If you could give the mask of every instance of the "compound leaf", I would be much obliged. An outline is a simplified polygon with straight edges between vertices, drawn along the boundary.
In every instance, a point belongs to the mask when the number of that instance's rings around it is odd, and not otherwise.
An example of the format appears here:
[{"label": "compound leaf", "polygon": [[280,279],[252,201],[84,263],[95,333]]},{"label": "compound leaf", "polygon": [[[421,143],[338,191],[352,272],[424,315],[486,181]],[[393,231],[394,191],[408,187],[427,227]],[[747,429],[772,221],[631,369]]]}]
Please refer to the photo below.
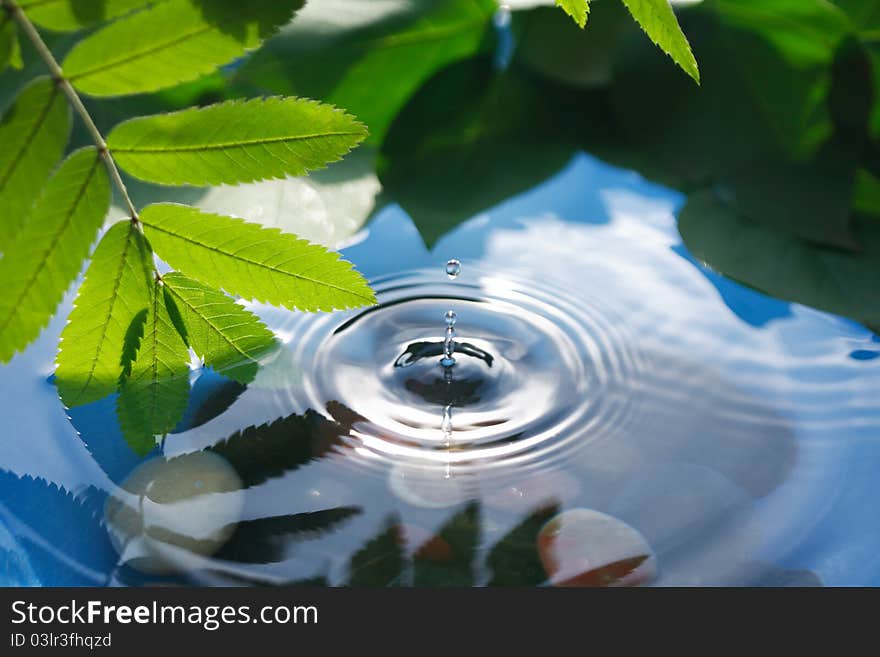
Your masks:
[{"label": "compound leaf", "polygon": [[221,292],[177,272],[164,275],[165,290],[173,299],[180,314],[187,342],[204,362],[218,372],[242,383],[252,382],[258,368],[258,359],[275,345],[274,334],[252,313]]},{"label": "compound leaf", "polygon": [[70,111],[63,95],[51,79],[43,76],[29,84],[19,95],[0,123],[0,250],[6,252],[53,168],[61,158],[68,139],[71,126]]},{"label": "compound leaf", "polygon": [[0,299],[0,361],[5,361],[35,338],[53,314],[65,291],[76,277],[110,206],[110,185],[106,170],[95,148],[80,149],[68,157],[49,181],[13,245],[0,261],[0,278],[3,282],[4,292]]},{"label": "compound leaf", "polygon": [[228,184],[303,174],[339,159],[366,136],[365,128],[351,116],[330,106],[304,99],[272,97],[245,101],[230,101],[203,108],[193,108],[167,114],[133,119],[120,124],[109,134],[108,143],[119,165],[138,178],[156,183],[174,185],[209,185]]},{"label": "compound leaf", "polygon": [[245,298],[308,311],[324,311],[358,307],[375,303],[375,298],[363,277],[335,253],[275,229],[266,228],[237,219],[203,212],[191,207],[171,203],[150,205],[142,211],[141,218],[147,236],[163,260],[181,272],[214,287]]},{"label": "compound leaf", "polygon": [[159,280],[154,282],[152,295],[136,357],[130,367],[130,372],[121,380],[120,391],[117,401],[117,416],[124,436],[133,450],[142,455],[148,453],[155,445],[155,436],[169,433],[183,416],[187,405],[189,393],[189,352],[172,318],[175,314],[174,302]]},{"label": "compound leaf", "polygon": [[699,84],[700,79],[699,68],[688,41],[680,27],[668,0],[621,0],[651,40],[656,45],[668,55],[687,73]]},{"label": "compound leaf", "polygon": [[61,349],[57,359],[56,382],[62,402],[71,407],[97,400],[115,391],[123,369],[123,359],[131,348],[131,332],[143,318],[151,303],[152,265],[150,247],[137,227],[131,221],[121,221],[110,228],[101,240],[93,255],[67,325],[61,335]]},{"label": "compound leaf", "polygon": [[51,30],[61,32],[74,31],[113,19],[150,4],[152,0],[24,0],[19,2],[19,6],[34,23]]},{"label": "compound leaf", "polygon": [[586,25],[589,13],[589,0],[556,0],[556,5],[560,7],[574,20],[577,25],[583,29]]},{"label": "compound leaf", "polygon": [[85,38],[72,49],[64,61],[63,68],[68,78],[79,91],[96,96],[115,96],[155,91],[201,77],[257,47],[281,25],[287,22],[303,0],[254,0],[244,3],[237,0],[168,0],[120,19]]}]

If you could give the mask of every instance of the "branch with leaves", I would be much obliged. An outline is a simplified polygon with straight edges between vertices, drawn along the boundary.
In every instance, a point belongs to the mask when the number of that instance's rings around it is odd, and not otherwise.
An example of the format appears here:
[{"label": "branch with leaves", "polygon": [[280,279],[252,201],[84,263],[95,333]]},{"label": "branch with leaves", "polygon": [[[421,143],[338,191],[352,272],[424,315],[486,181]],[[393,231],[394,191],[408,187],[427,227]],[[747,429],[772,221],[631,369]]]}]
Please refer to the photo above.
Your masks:
[{"label": "branch with leaves", "polygon": [[[376,300],[364,278],[334,253],[289,234],[178,204],[158,204],[139,209],[126,188],[119,167],[139,180],[166,185],[233,184],[306,173],[340,159],[366,137],[366,130],[354,117],[334,107],[305,99],[285,97],[223,102],[207,107],[133,119],[114,127],[105,140],[79,96],[111,97],[152,92],[200,77],[254,49],[290,19],[302,0],[260,0],[243,4],[226,0],[113,0],[101,4],[100,11],[80,11],[67,1],[3,0],[0,18],[0,67],[20,60],[14,25],[31,42],[50,73],[25,86],[0,125],[0,252],[0,274],[6,288],[0,307],[0,361],[7,361],[41,333],[89,256],[90,261],[61,341],[55,380],[62,400],[68,407],[88,403],[118,391],[117,411],[121,425],[137,451],[146,452],[183,417],[188,394],[190,350],[220,372],[246,384],[254,377],[259,359],[275,345],[273,333],[232,297],[310,311],[327,311],[370,305]],[[84,38],[59,63],[34,24],[56,31],[75,31],[111,20]],[[130,216],[106,229],[90,258],[90,248],[109,211],[112,185]],[[71,130],[71,107],[95,145],[72,152],[60,164]],[[157,257],[179,271],[161,275]]]}]

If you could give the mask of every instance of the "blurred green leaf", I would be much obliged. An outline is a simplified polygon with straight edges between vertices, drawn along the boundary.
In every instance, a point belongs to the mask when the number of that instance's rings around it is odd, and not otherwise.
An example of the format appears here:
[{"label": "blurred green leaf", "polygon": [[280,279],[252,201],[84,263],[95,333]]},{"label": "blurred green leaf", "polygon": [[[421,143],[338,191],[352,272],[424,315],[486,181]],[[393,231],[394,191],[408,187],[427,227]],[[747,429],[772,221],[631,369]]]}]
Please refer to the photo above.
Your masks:
[{"label": "blurred green leaf", "polygon": [[223,293],[179,273],[173,272],[163,276],[166,291],[174,300],[182,321],[186,342],[205,363],[219,373],[242,383],[252,382],[259,366],[258,359],[275,345],[274,335],[257,317]]},{"label": "blurred green leaf", "polygon": [[0,16],[0,73],[8,66],[10,66],[15,69],[21,69],[23,66],[15,23],[12,19],[10,14],[5,13]]},{"label": "blurred green leaf", "polygon": [[537,538],[542,527],[560,511],[558,505],[554,504],[538,509],[532,513],[500,540],[491,550],[487,558],[487,565],[492,569],[492,576],[489,586],[536,586],[544,582],[547,578],[540,559]]},{"label": "blurred green leaf", "polygon": [[108,136],[107,143],[120,166],[140,179],[162,184],[179,185],[231,184],[301,174],[338,160],[366,136],[365,128],[349,115],[330,106],[303,99],[273,97],[246,101],[230,101],[204,108],[192,108],[173,113],[132,119],[117,126]]},{"label": "blurred green leaf", "polygon": [[30,83],[19,95],[0,123],[0,213],[0,251],[7,252],[34,202],[53,168],[61,158],[69,136],[71,124],[70,111],[63,95],[51,79],[42,76]]},{"label": "blurred green leaf", "polygon": [[443,525],[437,534],[420,546],[414,555],[414,584],[418,587],[441,586],[475,586],[475,578],[473,570],[476,551],[480,541],[480,511],[478,502],[472,502]]},{"label": "blurred green leaf", "polygon": [[166,0],[146,10],[124,17],[88,36],[75,46],[63,61],[63,68],[68,78],[79,91],[94,96],[116,96],[154,91],[198,78],[256,48],[290,18],[295,11],[302,6],[304,0],[254,0],[244,3],[233,0]]},{"label": "blurred green leaf", "polygon": [[21,0],[17,3],[31,21],[42,27],[59,32],[74,31],[113,19],[150,4],[153,0]]},{"label": "blurred green leaf", "polygon": [[292,24],[251,58],[237,74],[237,79],[276,93],[306,96],[332,103],[351,112],[369,127],[371,143],[379,144],[394,116],[405,102],[432,73],[446,65],[484,50],[489,40],[491,18],[497,6],[494,0],[408,0],[395,6],[395,10],[372,15],[366,25],[361,18],[365,12],[381,12],[383,7],[366,7],[361,0],[344,0],[331,4],[310,3]]},{"label": "blurred green leaf", "polygon": [[65,292],[79,272],[110,205],[110,185],[106,170],[96,149],[90,147],[77,151],[68,157],[50,179],[8,252],[0,260],[0,278],[4,286],[4,293],[0,301],[0,361],[4,362],[38,336],[54,313]]},{"label": "blurred green leaf", "polygon": [[397,202],[409,213],[429,247],[456,225],[482,211],[541,182],[562,168],[575,152],[571,141],[560,137],[558,128],[540,93],[517,71],[497,72],[489,60],[479,59],[455,64],[436,75],[414,96],[394,122],[382,147],[379,175],[388,197]]},{"label": "blurred green leaf", "polygon": [[149,246],[137,227],[131,221],[120,221],[108,230],[96,248],[75,302],[75,306],[61,335],[61,347],[57,358],[56,383],[62,400],[68,408],[98,400],[116,390],[123,368],[123,354],[133,321],[147,311],[151,304],[152,276],[152,257]]},{"label": "blurred green leaf", "polygon": [[679,230],[689,250],[716,271],[775,297],[807,305],[851,318],[875,328],[880,327],[880,223],[858,224],[858,239],[863,248],[861,253],[847,253],[810,244],[778,230],[752,221],[744,217],[710,191],[701,191],[691,196],[679,215]]},{"label": "blurred green leaf", "polygon": [[190,387],[189,382],[189,352],[173,321],[174,303],[160,281],[156,279],[152,291],[150,304],[143,326],[143,336],[139,343],[136,357],[130,367],[130,372],[121,380],[119,395],[117,399],[117,414],[123,435],[133,450],[141,455],[145,455],[155,447],[155,436],[163,436],[172,430],[182,417],[186,409]]},{"label": "blurred green leaf", "polygon": [[574,21],[582,30],[586,25],[590,11],[589,0],[556,0],[556,5],[564,10]]},{"label": "blurred green leaf", "polygon": [[700,72],[689,43],[680,27],[668,0],[621,0],[651,40],[655,44],[668,55],[696,82],[700,83]]},{"label": "blurred green leaf", "polygon": [[233,218],[201,212],[195,208],[173,204],[155,204],[144,209],[140,216],[147,236],[162,259],[187,275],[214,287],[245,298],[308,311],[354,308],[375,303],[374,295],[361,275],[335,253],[275,229],[265,228]]}]

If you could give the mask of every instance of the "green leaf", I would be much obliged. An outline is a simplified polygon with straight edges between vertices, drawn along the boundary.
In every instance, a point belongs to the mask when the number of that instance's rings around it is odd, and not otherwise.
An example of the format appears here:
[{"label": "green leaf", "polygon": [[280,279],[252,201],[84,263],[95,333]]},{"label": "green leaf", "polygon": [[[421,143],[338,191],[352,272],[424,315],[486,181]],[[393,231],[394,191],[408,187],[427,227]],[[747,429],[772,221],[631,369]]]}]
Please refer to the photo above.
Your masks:
[{"label": "green leaf", "polygon": [[303,99],[273,97],[243,101],[230,101],[203,108],[193,108],[167,114],[133,119],[117,126],[110,134],[107,141],[119,165],[136,177],[150,182],[173,185],[206,185],[229,184],[301,174],[339,159],[365,137],[367,131],[353,117],[330,106]]},{"label": "green leaf", "polygon": [[487,565],[493,570],[489,586],[536,586],[546,581],[546,574],[540,559],[537,540],[541,528],[554,516],[559,513],[559,505],[553,504],[534,511],[493,546],[487,558]]},{"label": "green leaf", "polygon": [[375,303],[375,297],[363,278],[335,253],[275,229],[265,228],[233,218],[201,212],[194,208],[176,204],[154,204],[144,209],[140,216],[147,236],[162,259],[181,272],[206,284],[244,298],[309,311],[325,311],[358,307]]},{"label": "green leaf", "polygon": [[621,0],[652,41],[656,45],[668,55],[687,73],[698,83],[700,82],[699,68],[686,38],[680,27],[668,0]]},{"label": "green leaf", "polygon": [[156,280],[152,292],[152,298],[143,327],[144,332],[134,361],[130,367],[130,373],[121,380],[120,391],[117,400],[117,415],[124,437],[135,452],[144,455],[154,448],[156,435],[163,436],[170,432],[182,417],[186,409],[189,393],[189,352],[172,319],[175,312],[174,303],[160,281]]},{"label": "green leaf", "polygon": [[66,290],[77,275],[110,206],[110,187],[106,170],[95,148],[84,148],[70,155],[51,178],[34,207],[27,222],[10,249],[0,261],[0,277],[4,288],[0,303],[0,361],[7,361],[13,353],[31,342],[47,324]]},{"label": "green leaf", "polygon": [[103,237],[95,251],[66,326],[61,336],[61,350],[57,357],[56,382],[62,400],[66,406],[71,407],[95,401],[115,391],[122,372],[124,351],[131,342],[129,332],[138,317],[141,322],[151,303],[152,278],[152,260],[149,246],[137,227],[131,221],[122,221],[111,227]]},{"label": "green leaf", "polygon": [[0,250],[7,251],[54,166],[60,160],[69,136],[71,125],[70,110],[63,95],[51,79],[44,77],[32,82],[22,91],[0,123],[0,209]]},{"label": "green leaf", "polygon": [[463,221],[538,184],[563,168],[574,154],[575,144],[560,133],[560,126],[546,104],[547,95],[526,76],[513,68],[500,75],[488,57],[457,63],[438,73],[413,97],[394,122],[382,146],[379,175],[385,192],[411,216],[427,246],[431,247],[440,237]]},{"label": "green leaf", "polygon": [[74,31],[116,18],[151,3],[151,0],[23,0],[18,3],[29,19],[38,25],[54,31],[63,32]]},{"label": "green leaf", "polygon": [[862,253],[854,254],[819,247],[772,228],[753,222],[739,214],[710,191],[701,191],[691,196],[679,215],[679,230],[687,247],[695,257],[709,264],[714,270],[775,297],[796,302],[848,317],[875,328],[880,327],[880,226],[873,222],[859,225],[858,238],[864,249]]},{"label": "green leaf", "polygon": [[472,502],[442,526],[438,533],[421,545],[414,555],[414,586],[419,587],[442,586],[475,586],[475,577],[473,568],[477,548],[480,541],[480,512],[478,503]]},{"label": "green leaf", "polygon": [[84,39],[70,51],[63,63],[65,74],[78,90],[94,96],[114,96],[155,91],[200,77],[256,48],[281,25],[288,21],[295,10],[302,6],[302,0],[251,0],[245,3],[235,0],[168,0],[114,22]]},{"label": "green leaf", "polygon": [[21,69],[23,65],[15,24],[10,14],[6,13],[0,15],[0,73],[8,66],[10,66],[16,69]]},{"label": "green leaf", "polygon": [[259,366],[258,359],[276,344],[274,335],[257,317],[223,293],[179,273],[169,273],[163,277],[166,290],[174,300],[185,328],[185,339],[189,345],[204,362],[218,372],[242,383],[252,382]]},{"label": "green leaf", "polygon": [[386,521],[381,532],[369,541],[357,552],[351,558],[349,564],[349,577],[348,586],[357,587],[386,587],[397,583],[404,569],[404,556],[399,525],[399,521],[394,517],[390,517]]},{"label": "green leaf", "polygon": [[589,4],[589,0],[556,0],[556,5],[564,10],[575,22],[582,30],[586,25],[590,9]]},{"label": "green leaf", "polygon": [[430,75],[451,63],[490,49],[492,44],[491,19],[497,8],[496,0],[409,0],[404,3],[365,3],[361,0],[338,0],[332,3],[311,2],[298,16],[296,20],[251,57],[237,73],[236,81],[257,87],[259,91],[316,98],[343,108],[352,113],[370,129],[369,142],[378,145],[399,109]]}]

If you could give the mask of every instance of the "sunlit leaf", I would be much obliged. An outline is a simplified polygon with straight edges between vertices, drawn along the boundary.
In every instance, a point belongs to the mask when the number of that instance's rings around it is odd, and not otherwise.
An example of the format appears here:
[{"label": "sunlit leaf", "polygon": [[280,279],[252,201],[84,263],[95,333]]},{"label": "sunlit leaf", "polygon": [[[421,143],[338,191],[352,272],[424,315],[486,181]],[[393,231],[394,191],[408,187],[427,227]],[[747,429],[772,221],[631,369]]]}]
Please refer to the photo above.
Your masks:
[{"label": "sunlit leaf", "polygon": [[687,39],[681,29],[668,0],[621,0],[651,40],[656,45],[667,54],[690,76],[699,84],[700,76],[698,65]]},{"label": "sunlit leaf", "polygon": [[353,117],[330,106],[303,99],[273,97],[246,101],[230,101],[205,108],[194,108],[163,115],[133,119],[118,126],[110,133],[107,142],[119,164],[134,176],[152,182],[175,185],[187,184],[198,185],[245,182],[301,174],[339,159],[363,139],[367,131]]},{"label": "sunlit leaf", "polygon": [[852,318],[873,327],[880,327],[880,225],[872,222],[859,225],[858,237],[864,252],[855,254],[819,247],[767,226],[746,219],[720,200],[712,191],[694,193],[679,215],[679,230],[688,248],[697,258],[706,262],[715,270],[775,297],[793,301]]},{"label": "sunlit leaf", "polygon": [[123,367],[123,354],[133,321],[147,312],[151,304],[152,262],[149,246],[137,227],[131,221],[122,221],[111,227],[103,237],[95,251],[66,326],[61,336],[61,345],[57,360],[56,381],[59,393],[65,405],[71,407],[97,400],[116,390]]},{"label": "sunlit leaf", "polygon": [[43,77],[31,82],[19,95],[0,123],[0,206],[0,251],[6,251],[23,223],[30,208],[53,168],[60,159],[69,136],[71,124],[70,111],[63,95],[51,79]]},{"label": "sunlit leaf", "polygon": [[437,534],[421,545],[414,555],[414,583],[416,587],[437,586],[474,586],[475,580],[473,569],[476,551],[480,541],[480,518],[479,505],[474,502],[469,504],[441,527]]},{"label": "sunlit leaf", "polygon": [[174,301],[158,279],[154,284],[151,301],[143,326],[143,334],[129,373],[121,380],[119,395],[117,399],[117,414],[124,437],[135,452],[146,455],[155,445],[155,437],[167,435],[181,419],[186,409],[189,391],[189,352],[171,317],[175,314]]},{"label": "sunlit leaf", "polygon": [[95,148],[85,148],[69,156],[51,178],[32,210],[27,222],[16,238],[8,252],[0,260],[0,278],[3,282],[3,294],[0,298],[0,361],[7,361],[14,352],[29,344],[47,324],[66,290],[79,272],[110,205],[110,187],[106,170]]},{"label": "sunlit leaf", "polygon": [[153,0],[21,0],[17,3],[31,21],[42,27],[59,32],[74,31],[113,19],[150,4]]},{"label": "sunlit leaf", "polygon": [[309,311],[351,308],[375,303],[375,298],[363,277],[335,253],[274,229],[262,227],[233,218],[201,212],[195,208],[174,204],[155,204],[144,209],[141,218],[148,238],[161,257],[179,271],[206,284],[244,298]]},{"label": "sunlit leaf", "polygon": [[582,30],[586,25],[590,11],[589,0],[556,0],[556,5],[564,10],[575,22]]},{"label": "sunlit leaf", "polygon": [[491,47],[491,18],[497,7],[495,0],[410,0],[403,4],[365,3],[361,0],[344,0],[333,3],[310,2],[292,24],[270,41],[247,62],[237,74],[238,81],[277,93],[312,97],[345,108],[368,126],[370,143],[379,144],[392,120],[402,105],[432,73],[455,61],[466,58]]},{"label": "sunlit leaf", "polygon": [[114,22],[85,38],[71,50],[62,64],[68,78],[79,91],[96,96],[113,96],[154,91],[206,75],[218,67],[256,48],[281,25],[290,19],[294,11],[302,5],[302,0],[251,0],[245,3],[234,0],[166,0],[145,11],[138,12]]},{"label": "sunlit leaf", "polygon": [[15,24],[9,13],[0,14],[0,73],[8,66],[17,69],[21,69],[23,65]]},{"label": "sunlit leaf", "polygon": [[252,382],[258,368],[258,359],[275,345],[274,334],[252,313],[221,292],[179,273],[174,272],[163,276],[166,290],[174,300],[185,328],[185,339],[200,358],[217,372],[243,383]]}]

